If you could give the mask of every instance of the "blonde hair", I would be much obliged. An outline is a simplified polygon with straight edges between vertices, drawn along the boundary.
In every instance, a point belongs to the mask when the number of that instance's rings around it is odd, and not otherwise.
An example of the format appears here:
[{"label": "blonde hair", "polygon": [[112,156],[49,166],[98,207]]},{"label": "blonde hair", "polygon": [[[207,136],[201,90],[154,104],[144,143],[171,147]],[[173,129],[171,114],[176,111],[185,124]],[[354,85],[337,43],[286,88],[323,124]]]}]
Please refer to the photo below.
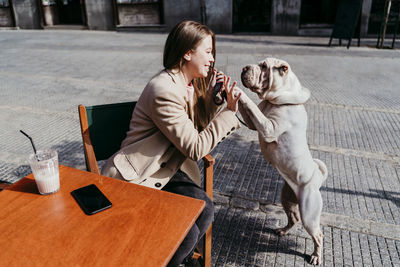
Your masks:
[{"label": "blonde hair", "polygon": [[[171,31],[168,36],[164,47],[163,62],[164,69],[178,69],[180,72],[185,62],[184,56],[188,50],[195,50],[202,40],[210,35],[212,38],[213,55],[215,60],[215,34],[207,26],[197,22],[185,20],[177,24]],[[197,129],[200,131],[205,128],[211,119],[206,107],[206,101],[208,85],[212,76],[212,71],[214,68],[214,61],[210,68],[209,75],[205,78],[198,78],[192,81],[195,89],[194,110],[194,123]]]}]

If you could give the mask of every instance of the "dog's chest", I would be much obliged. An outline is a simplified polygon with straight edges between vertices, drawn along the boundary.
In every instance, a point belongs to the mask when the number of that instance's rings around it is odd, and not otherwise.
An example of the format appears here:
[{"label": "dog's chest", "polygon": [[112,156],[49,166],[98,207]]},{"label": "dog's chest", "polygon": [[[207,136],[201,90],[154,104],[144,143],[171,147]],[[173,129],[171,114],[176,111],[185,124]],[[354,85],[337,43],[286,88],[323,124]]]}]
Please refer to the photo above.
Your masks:
[{"label": "dog's chest", "polygon": [[259,137],[262,151],[269,161],[288,161],[287,157],[291,157],[295,155],[299,155],[305,152],[307,145],[306,135],[307,121],[307,114],[303,105],[275,105],[266,101],[259,104],[259,107],[262,112],[268,119],[272,121],[273,127],[273,132],[270,133],[276,137],[276,142],[267,142],[260,134]]},{"label": "dog's chest", "polygon": [[278,123],[280,123],[289,122],[293,120],[293,116],[291,115],[295,115],[298,108],[292,105],[278,105],[272,104],[268,101],[264,101],[260,103],[259,107],[263,114],[268,118],[272,119]]}]

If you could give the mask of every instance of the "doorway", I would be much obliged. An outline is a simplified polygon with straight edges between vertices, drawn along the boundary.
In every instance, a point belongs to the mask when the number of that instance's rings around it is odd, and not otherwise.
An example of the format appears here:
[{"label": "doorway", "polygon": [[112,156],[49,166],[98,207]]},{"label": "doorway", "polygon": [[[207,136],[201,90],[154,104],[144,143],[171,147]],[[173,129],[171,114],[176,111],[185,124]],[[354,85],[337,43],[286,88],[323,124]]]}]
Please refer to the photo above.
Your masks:
[{"label": "doorway", "polygon": [[[371,10],[370,13],[368,25],[368,34],[373,34],[371,35],[379,34],[382,25],[381,25],[385,17],[385,10],[386,0],[372,0]],[[394,34],[396,30],[396,35],[400,33],[400,29],[398,19],[400,16],[400,1],[391,1],[391,5],[390,12],[388,18],[387,28],[386,33],[390,34]]]},{"label": "doorway", "polygon": [[59,18],[59,23],[61,24],[65,24],[80,25],[84,24],[83,15],[83,10],[81,2],[81,0],[57,0],[57,7]]},{"label": "doorway", "polygon": [[300,28],[332,28],[335,22],[336,13],[338,6],[339,0],[301,0],[300,21]]},{"label": "doorway", "polygon": [[271,18],[272,0],[233,0],[233,32],[271,32]]},{"label": "doorway", "polygon": [[12,9],[12,6],[9,0],[0,0],[0,27],[13,27],[15,26],[15,22]]},{"label": "doorway", "polygon": [[43,21],[45,26],[66,25],[86,25],[86,21],[84,0],[40,0],[41,2],[43,14]]}]

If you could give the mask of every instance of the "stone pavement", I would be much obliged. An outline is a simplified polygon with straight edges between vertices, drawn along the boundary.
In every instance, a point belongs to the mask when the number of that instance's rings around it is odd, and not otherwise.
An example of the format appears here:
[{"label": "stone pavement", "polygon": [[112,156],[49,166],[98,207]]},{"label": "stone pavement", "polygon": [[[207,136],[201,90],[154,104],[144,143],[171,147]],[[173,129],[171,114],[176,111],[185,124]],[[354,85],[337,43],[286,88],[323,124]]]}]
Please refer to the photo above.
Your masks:
[{"label": "stone pavement", "polygon": [[[269,55],[287,60],[304,86],[311,90],[312,96],[306,105],[309,117],[308,140],[313,156],[325,161],[330,175],[321,189],[324,205],[321,221],[324,234],[324,266],[400,266],[400,75],[400,50],[374,49],[375,40],[361,40],[361,47],[327,46],[329,38],[284,37],[260,35],[217,35],[217,67],[239,81],[241,69],[245,64],[257,62]],[[58,150],[61,164],[84,169],[84,160],[77,108],[78,104],[91,105],[136,100],[147,82],[161,67],[163,45],[167,35],[156,33],[128,33],[56,30],[34,31],[0,31],[0,180],[13,183],[31,171],[25,160],[32,149],[30,143],[18,130],[24,130],[33,137],[37,148],[52,147]],[[282,179],[261,155],[256,133],[242,127],[218,146],[212,153],[216,159],[214,188],[216,209],[216,215],[213,227],[213,266],[308,266],[308,256],[312,251],[312,242],[300,224],[286,237],[277,237],[272,230],[285,224],[286,219],[279,202]],[[250,94],[254,101],[258,101],[255,95]]]}]

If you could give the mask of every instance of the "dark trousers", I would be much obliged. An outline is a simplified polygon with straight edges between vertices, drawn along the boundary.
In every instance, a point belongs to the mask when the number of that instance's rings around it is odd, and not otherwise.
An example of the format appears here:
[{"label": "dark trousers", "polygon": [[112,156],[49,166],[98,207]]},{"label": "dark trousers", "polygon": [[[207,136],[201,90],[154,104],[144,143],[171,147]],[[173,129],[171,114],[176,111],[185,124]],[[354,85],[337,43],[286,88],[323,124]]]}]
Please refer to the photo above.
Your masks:
[{"label": "dark trousers", "polygon": [[179,170],[171,179],[167,184],[162,190],[198,199],[205,200],[205,207],[193,226],[186,236],[185,238],[168,264],[168,267],[178,266],[180,264],[186,261],[189,261],[193,254],[195,248],[197,244],[203,236],[211,223],[212,223],[214,216],[214,209],[213,202],[209,198],[203,189],[196,185],[186,174]]}]

